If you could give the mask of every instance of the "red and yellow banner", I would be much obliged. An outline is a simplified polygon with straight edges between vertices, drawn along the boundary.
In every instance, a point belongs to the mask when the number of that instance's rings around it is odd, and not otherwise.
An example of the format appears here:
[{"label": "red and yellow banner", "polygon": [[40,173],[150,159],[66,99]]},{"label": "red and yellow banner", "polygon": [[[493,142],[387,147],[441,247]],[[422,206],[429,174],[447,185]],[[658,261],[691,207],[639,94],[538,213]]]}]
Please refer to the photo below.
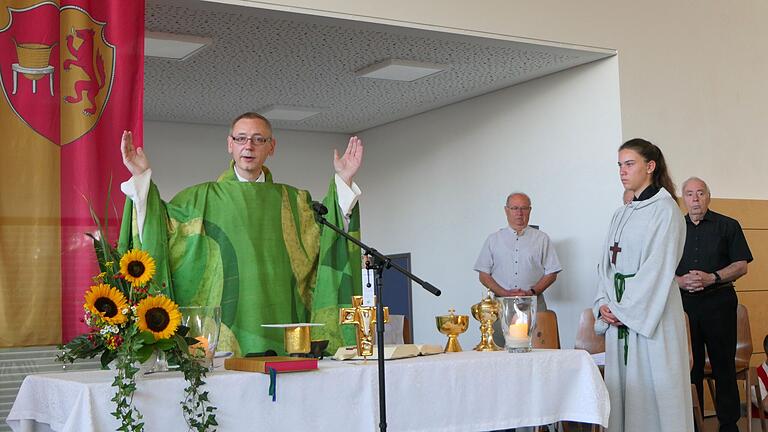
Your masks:
[{"label": "red and yellow banner", "polygon": [[[135,139],[142,135],[144,0],[68,0],[64,1],[0,0],[0,123],[0,239],[0,347],[50,344],[68,340],[85,329],[81,322],[83,295],[97,269],[91,243],[85,233],[95,231],[88,209],[89,200],[101,215],[109,208],[111,232],[118,226],[116,209],[122,208],[123,198],[117,181],[128,176],[120,158],[119,143],[122,130],[133,129]],[[109,192],[110,177],[115,179]],[[106,203],[108,191],[112,202]]]}]

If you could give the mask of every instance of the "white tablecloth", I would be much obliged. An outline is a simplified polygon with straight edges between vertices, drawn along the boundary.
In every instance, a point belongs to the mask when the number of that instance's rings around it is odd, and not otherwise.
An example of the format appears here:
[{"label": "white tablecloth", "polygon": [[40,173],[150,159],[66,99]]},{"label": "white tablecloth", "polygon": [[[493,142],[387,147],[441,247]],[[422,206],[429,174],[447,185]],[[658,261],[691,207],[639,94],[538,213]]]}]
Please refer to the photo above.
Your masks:
[{"label": "white tablecloth", "polygon": [[[607,425],[609,410],[608,393],[597,368],[585,350],[537,350],[524,354],[464,352],[390,361],[386,363],[386,394],[388,431],[482,431],[552,423],[563,420]],[[277,401],[273,402],[268,394],[269,376],[261,374],[217,370],[206,378],[211,400],[218,408],[217,419],[221,431],[378,431],[378,410],[377,369],[375,361],[350,363],[323,360],[318,371],[277,375]],[[112,371],[92,371],[34,375],[26,378],[8,417],[8,424],[15,430],[50,426],[51,430],[79,432],[115,430],[119,423],[109,414],[113,409]],[[186,429],[179,403],[185,382],[179,373],[148,375],[139,379],[135,402],[143,414],[147,431],[181,431]]]}]

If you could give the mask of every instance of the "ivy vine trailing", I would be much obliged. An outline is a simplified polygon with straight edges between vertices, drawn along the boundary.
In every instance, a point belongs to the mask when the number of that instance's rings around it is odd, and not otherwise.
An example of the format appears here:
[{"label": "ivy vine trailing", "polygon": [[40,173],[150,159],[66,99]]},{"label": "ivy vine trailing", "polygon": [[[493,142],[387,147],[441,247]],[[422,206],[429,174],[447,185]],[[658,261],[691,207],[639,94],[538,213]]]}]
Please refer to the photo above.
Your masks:
[{"label": "ivy vine trailing", "polygon": [[136,385],[135,376],[139,369],[134,366],[135,360],[129,347],[130,343],[122,345],[129,348],[125,352],[117,355],[116,362],[117,373],[113,382],[112,386],[117,388],[115,395],[111,400],[115,402],[116,408],[112,415],[118,419],[121,423],[121,427],[117,429],[118,431],[129,432],[139,432],[144,430],[143,416],[140,412],[133,404],[133,397],[136,390]]},{"label": "ivy vine trailing", "polygon": [[[189,427],[199,432],[211,430],[215,430],[214,427],[219,425],[216,421],[215,412],[217,408],[210,403],[208,391],[201,391],[201,387],[206,383],[203,380],[206,376],[208,369],[193,358],[187,356],[183,356],[177,359],[180,369],[183,373],[188,385],[185,389],[185,395],[184,399],[181,403],[185,419]],[[188,343],[181,336],[177,335],[179,345],[185,345]]]}]

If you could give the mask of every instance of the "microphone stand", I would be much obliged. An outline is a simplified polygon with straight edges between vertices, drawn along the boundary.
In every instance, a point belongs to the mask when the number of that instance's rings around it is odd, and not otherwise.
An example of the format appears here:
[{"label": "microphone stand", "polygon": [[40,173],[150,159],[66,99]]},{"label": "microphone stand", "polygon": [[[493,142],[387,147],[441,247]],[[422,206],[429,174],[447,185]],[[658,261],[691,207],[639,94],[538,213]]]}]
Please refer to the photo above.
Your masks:
[{"label": "microphone stand", "polygon": [[382,291],[383,287],[383,271],[387,268],[393,268],[421,286],[435,296],[439,296],[441,291],[429,283],[420,279],[404,268],[393,262],[375,249],[365,244],[329,222],[323,217],[328,211],[324,205],[318,202],[313,202],[312,207],[316,215],[317,222],[331,229],[348,241],[358,246],[369,256],[373,258],[373,263],[366,263],[366,269],[373,269],[376,273],[374,291],[376,302],[377,363],[378,369],[379,411],[380,416],[379,431],[385,432],[387,428],[386,417],[384,351],[384,319]]}]

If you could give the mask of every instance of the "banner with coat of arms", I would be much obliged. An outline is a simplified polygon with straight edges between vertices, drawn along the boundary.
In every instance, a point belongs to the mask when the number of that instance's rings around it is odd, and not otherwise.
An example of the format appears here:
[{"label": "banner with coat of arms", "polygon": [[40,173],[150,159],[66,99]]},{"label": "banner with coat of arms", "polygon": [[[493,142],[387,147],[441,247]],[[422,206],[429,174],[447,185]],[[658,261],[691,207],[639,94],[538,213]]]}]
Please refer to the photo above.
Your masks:
[{"label": "banner with coat of arms", "polygon": [[95,231],[88,209],[89,200],[101,216],[107,209],[110,217],[110,231],[116,232],[124,198],[119,190],[119,182],[129,175],[123,166],[119,150],[120,135],[124,129],[134,130],[134,141],[142,137],[144,0],[0,0],[0,173],[0,336],[0,347],[43,345],[66,341],[86,328],[79,320],[82,315],[83,294],[91,284],[90,278],[96,271],[91,240],[84,233]]}]

